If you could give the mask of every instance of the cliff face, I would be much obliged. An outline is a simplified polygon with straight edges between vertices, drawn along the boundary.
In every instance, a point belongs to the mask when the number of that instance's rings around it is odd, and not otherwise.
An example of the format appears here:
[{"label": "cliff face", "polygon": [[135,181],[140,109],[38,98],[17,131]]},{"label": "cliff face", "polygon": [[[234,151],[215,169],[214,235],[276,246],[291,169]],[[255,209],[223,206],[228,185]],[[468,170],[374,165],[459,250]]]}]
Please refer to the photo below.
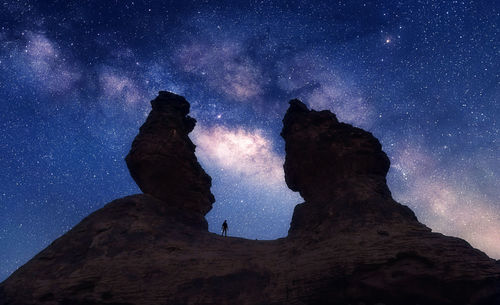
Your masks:
[{"label": "cliff face", "polygon": [[286,142],[285,177],[290,188],[301,193],[306,202],[296,207],[288,237],[272,241],[254,241],[238,238],[224,238],[208,232],[203,216],[210,208],[213,198],[210,192],[210,179],[197,163],[193,145],[187,136],[194,126],[194,120],[187,116],[189,105],[183,98],[170,93],[162,93],[152,102],[153,110],[134,141],[126,162],[133,177],[145,193],[116,200],[90,215],[36,256],[0,285],[0,305],[35,304],[381,304],[465,304],[500,305],[500,265],[461,239],[434,233],[418,222],[412,211],[393,200],[385,182],[389,162],[379,143],[370,133],[340,122],[328,111],[317,112],[309,109],[299,101],[293,100],[285,117],[282,135]]}]

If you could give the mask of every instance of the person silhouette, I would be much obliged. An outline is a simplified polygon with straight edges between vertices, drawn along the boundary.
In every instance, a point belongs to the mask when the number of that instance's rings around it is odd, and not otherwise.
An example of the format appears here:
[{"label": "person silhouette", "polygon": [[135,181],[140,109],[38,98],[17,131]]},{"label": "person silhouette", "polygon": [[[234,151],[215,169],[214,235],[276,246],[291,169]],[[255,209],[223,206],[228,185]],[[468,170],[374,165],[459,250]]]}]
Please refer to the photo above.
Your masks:
[{"label": "person silhouette", "polygon": [[227,238],[227,233],[228,227],[227,220],[224,220],[223,224],[222,225],[222,231],[221,236],[226,236]]}]

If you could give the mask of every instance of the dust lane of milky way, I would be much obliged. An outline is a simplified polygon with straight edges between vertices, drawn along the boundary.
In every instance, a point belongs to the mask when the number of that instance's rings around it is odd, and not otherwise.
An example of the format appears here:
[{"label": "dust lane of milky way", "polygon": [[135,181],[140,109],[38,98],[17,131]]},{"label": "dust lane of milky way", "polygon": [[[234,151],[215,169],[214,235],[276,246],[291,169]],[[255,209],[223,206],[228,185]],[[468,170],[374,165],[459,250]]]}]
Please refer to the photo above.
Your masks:
[{"label": "dust lane of milky way", "polygon": [[212,190],[217,200],[207,218],[211,232],[218,232],[223,219],[228,219],[230,235],[259,239],[272,239],[286,235],[294,205],[303,201],[286,187],[283,177],[284,144],[279,135],[288,100],[298,97],[314,109],[331,109],[339,119],[371,131],[381,142],[391,161],[389,185],[396,200],[411,207],[422,222],[437,231],[463,238],[492,257],[500,259],[500,193],[499,126],[499,7],[494,1],[417,1],[395,2],[329,1],[309,3],[298,1],[190,3],[165,2],[161,1],[105,3],[6,1],[0,13],[0,186],[0,281],[91,212],[113,199],[140,191],[129,175],[123,160],[137,131],[149,111],[149,101],[161,90],[169,90],[185,96],[191,103],[191,115],[199,121],[192,135],[200,162],[213,180]]}]

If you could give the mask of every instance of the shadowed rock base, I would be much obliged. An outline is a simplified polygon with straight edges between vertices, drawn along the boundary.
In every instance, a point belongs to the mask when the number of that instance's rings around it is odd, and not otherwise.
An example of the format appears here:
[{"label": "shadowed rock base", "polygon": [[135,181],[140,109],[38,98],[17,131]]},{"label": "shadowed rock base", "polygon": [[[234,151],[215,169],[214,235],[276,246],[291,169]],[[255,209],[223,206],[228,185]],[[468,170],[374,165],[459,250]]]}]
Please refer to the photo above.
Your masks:
[{"label": "shadowed rock base", "polygon": [[[271,241],[254,241],[238,238],[226,238],[207,232],[203,209],[196,209],[192,203],[182,206],[182,200],[171,204],[166,196],[141,194],[116,200],[90,215],[23,266],[0,285],[0,305],[41,304],[170,304],[300,304],[431,305],[500,304],[500,264],[460,239],[434,233],[418,222],[411,210],[393,201],[384,181],[389,163],[378,142],[371,134],[346,124],[339,123],[332,113],[309,111],[306,106],[295,99],[286,115],[282,134],[286,142],[285,175],[290,188],[301,193],[306,202],[296,207],[288,238]],[[182,198],[182,191],[177,190],[176,199]]]}]

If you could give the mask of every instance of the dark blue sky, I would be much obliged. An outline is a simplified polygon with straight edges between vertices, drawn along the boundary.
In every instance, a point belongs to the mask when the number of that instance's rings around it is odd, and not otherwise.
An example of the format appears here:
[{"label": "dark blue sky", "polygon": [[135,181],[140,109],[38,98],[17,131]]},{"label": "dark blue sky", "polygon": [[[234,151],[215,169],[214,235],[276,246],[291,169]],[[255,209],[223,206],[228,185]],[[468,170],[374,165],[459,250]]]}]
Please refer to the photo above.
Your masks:
[{"label": "dark blue sky", "polygon": [[150,109],[149,101],[162,89],[186,96],[198,125],[191,137],[198,146],[196,155],[213,180],[212,190],[217,200],[207,217],[211,231],[217,232],[223,220],[228,218],[229,234],[255,239],[272,239],[286,235],[294,205],[301,202],[301,197],[287,189],[283,177],[284,144],[279,135],[288,100],[298,97],[314,109],[331,109],[342,120],[370,131],[379,138],[392,163],[388,179],[394,198],[413,209],[421,221],[437,231],[465,239],[494,258],[500,258],[500,159],[498,119],[500,115],[499,52],[500,7],[496,1],[251,1],[211,1],[187,3],[183,1],[4,1],[0,14],[0,252],[0,281],[87,215],[113,199],[140,192],[129,175],[123,160],[135,135]]}]

